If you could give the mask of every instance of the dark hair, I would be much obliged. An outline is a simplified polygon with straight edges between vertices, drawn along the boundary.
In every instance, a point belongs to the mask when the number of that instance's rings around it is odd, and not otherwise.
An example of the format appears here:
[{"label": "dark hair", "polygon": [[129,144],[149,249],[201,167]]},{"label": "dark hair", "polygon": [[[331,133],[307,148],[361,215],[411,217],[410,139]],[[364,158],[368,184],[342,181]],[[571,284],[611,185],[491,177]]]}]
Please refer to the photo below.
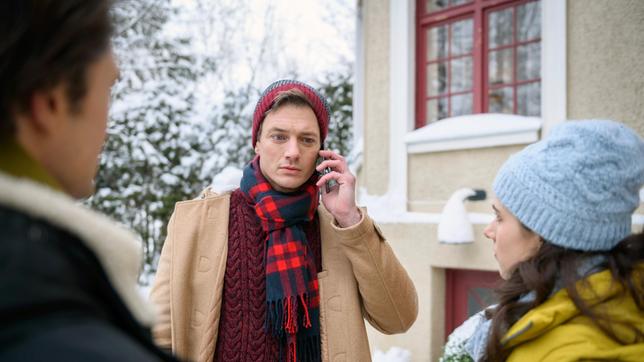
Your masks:
[{"label": "dark hair", "polygon": [[[278,109],[287,105],[290,105],[298,107],[302,107],[309,106],[313,111],[314,107],[311,102],[303,92],[297,89],[290,89],[285,91],[279,92],[273,101],[271,107],[264,113],[263,118],[264,118],[270,113],[278,110]],[[263,122],[258,126],[257,138],[259,139],[261,135],[262,128]]]},{"label": "dark hair", "polygon": [[[501,340],[512,325],[518,321],[525,313],[541,304],[550,297],[556,283],[559,279],[580,312],[591,319],[595,325],[616,342],[626,344],[635,342],[621,340],[614,332],[613,326],[619,324],[633,331],[637,341],[644,341],[644,334],[636,327],[621,321],[612,321],[606,316],[592,310],[580,296],[578,286],[584,289],[592,287],[578,273],[581,263],[589,258],[600,255],[606,258],[597,268],[610,270],[614,281],[624,286],[623,293],[630,294],[639,310],[644,311],[644,278],[637,278],[632,275],[638,264],[644,261],[644,233],[629,235],[610,251],[596,252],[577,251],[560,247],[545,241],[535,256],[519,264],[510,277],[497,290],[499,301],[498,307],[487,311],[487,317],[492,319],[492,326],[486,349],[486,361],[503,361],[511,354],[511,349],[503,348]],[[519,298],[530,292],[535,292],[535,299],[530,302],[519,301]]]},{"label": "dark hair", "polygon": [[112,0],[2,0],[0,4],[0,13],[4,15],[0,27],[0,137],[14,134],[15,128],[14,114],[29,111],[31,95],[38,91],[50,89],[64,82],[72,111],[76,111],[80,102],[86,93],[86,72],[89,65],[100,57],[109,47],[113,29],[109,13]]}]

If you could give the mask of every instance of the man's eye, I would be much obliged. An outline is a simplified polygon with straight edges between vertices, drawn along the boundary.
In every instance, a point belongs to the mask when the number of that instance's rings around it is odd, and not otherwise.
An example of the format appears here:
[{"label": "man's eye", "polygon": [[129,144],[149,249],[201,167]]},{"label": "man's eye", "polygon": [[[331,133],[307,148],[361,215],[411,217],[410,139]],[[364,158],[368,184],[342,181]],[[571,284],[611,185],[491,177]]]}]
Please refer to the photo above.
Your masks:
[{"label": "man's eye", "polygon": [[271,136],[272,139],[276,141],[284,141],[288,138],[284,135],[280,134],[275,134]]},{"label": "man's eye", "polygon": [[312,138],[303,138],[303,142],[307,144],[312,144],[316,142],[316,140]]}]

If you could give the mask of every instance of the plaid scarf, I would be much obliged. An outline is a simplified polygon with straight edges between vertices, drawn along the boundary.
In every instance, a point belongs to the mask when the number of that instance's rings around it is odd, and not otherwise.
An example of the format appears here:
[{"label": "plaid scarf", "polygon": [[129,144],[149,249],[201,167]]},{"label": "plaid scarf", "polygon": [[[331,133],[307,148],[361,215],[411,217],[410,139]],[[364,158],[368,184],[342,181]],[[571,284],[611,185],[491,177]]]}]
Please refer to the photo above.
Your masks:
[{"label": "plaid scarf", "polygon": [[254,205],[255,211],[261,222],[263,230],[267,232],[266,263],[266,298],[267,308],[265,328],[282,340],[282,348],[286,345],[286,357],[288,361],[320,361],[319,290],[314,257],[307,240],[302,225],[312,220],[318,207],[318,188],[315,183],[319,176],[317,172],[294,193],[283,193],[275,191],[261,173],[258,156],[244,168],[240,188],[247,200]]}]

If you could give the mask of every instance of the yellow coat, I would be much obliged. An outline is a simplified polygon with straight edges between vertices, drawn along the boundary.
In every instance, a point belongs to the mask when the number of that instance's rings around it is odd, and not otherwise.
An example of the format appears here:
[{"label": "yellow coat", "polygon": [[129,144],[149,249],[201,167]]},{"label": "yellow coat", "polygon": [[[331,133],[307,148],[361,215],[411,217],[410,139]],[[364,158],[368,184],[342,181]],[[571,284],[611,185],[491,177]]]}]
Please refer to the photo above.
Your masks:
[{"label": "yellow coat", "polygon": [[[604,334],[588,317],[581,315],[566,291],[562,289],[542,304],[530,311],[512,326],[502,341],[506,347],[514,347],[507,361],[568,361],[591,360],[624,361],[644,361],[644,340],[637,341],[633,331],[618,325],[612,324],[613,329],[621,339],[632,342],[623,346]],[[644,312],[638,309],[631,295],[623,292],[624,288],[614,282],[609,270],[590,275],[587,279],[596,295],[587,289],[581,290],[581,295],[594,312],[607,314],[612,321],[622,321],[630,323],[644,334]],[[638,269],[636,273],[637,280],[644,277],[644,266]]]}]

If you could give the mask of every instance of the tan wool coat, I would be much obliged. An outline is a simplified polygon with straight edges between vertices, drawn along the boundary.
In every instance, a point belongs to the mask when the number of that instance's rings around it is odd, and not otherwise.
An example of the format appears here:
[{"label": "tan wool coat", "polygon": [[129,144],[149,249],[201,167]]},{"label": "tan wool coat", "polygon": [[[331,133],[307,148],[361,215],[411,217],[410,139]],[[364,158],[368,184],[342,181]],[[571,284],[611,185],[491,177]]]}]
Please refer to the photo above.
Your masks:
[{"label": "tan wool coat", "polygon": [[[320,205],[319,210],[322,256],[322,270],[318,275],[320,290],[320,317],[322,360],[336,362],[371,361],[364,319],[384,334],[404,333],[416,319],[418,306],[416,291],[411,280],[376,226],[363,209],[361,222],[349,228],[340,228],[326,210]],[[177,203],[168,228],[168,236],[163,248],[151,296],[158,309],[158,321],[153,329],[155,340],[160,346],[171,350],[182,359],[201,362],[213,361],[220,317],[224,276],[227,255],[230,194],[219,195],[206,191],[200,199]]]}]

